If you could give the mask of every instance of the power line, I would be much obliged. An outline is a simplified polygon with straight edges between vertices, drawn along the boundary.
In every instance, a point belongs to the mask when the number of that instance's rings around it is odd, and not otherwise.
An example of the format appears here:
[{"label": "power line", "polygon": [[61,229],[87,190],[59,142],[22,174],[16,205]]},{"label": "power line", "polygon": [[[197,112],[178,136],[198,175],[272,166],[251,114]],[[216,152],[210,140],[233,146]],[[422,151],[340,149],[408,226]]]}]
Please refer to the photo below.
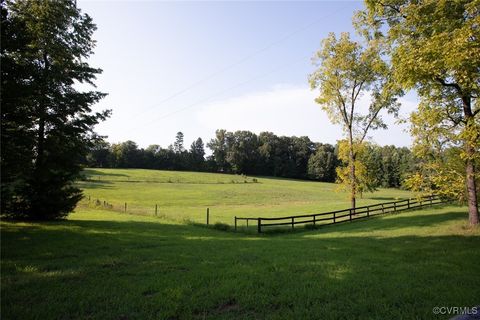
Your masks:
[{"label": "power line", "polygon": [[292,63],[275,68],[265,73],[256,76],[249,79],[236,84],[232,86],[217,92],[201,100],[176,110],[172,111],[154,119],[140,126],[136,126],[133,130],[137,129],[141,127],[145,127],[150,125],[160,120],[164,119],[181,112],[209,101],[214,98],[232,90],[262,78],[279,71],[286,69],[290,67],[306,60],[309,56],[305,56],[300,59],[296,60]]},{"label": "power line", "polygon": [[134,117],[136,118],[141,115],[155,107],[163,104],[175,98],[196,87],[204,82],[209,80],[224,72],[229,70],[251,59],[261,53],[273,47],[299,33],[310,28],[327,17],[334,15],[340,11],[348,7],[348,4],[342,7],[335,10],[327,15],[325,15],[318,19],[308,24],[303,26],[284,36],[274,41],[259,49],[229,65],[220,69],[197,81],[184,88],[148,107],[137,113]]}]

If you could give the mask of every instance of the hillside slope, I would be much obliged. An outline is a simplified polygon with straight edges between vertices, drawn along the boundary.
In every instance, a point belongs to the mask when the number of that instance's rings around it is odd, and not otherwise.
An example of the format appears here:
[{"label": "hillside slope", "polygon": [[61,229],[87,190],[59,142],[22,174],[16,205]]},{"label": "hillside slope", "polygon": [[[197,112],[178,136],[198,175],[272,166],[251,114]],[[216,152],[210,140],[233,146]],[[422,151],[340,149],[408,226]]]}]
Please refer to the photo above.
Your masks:
[{"label": "hillside slope", "polygon": [[[87,180],[79,183],[86,195],[90,197],[91,203],[98,199],[112,204],[116,210],[123,210],[126,202],[128,212],[150,215],[155,215],[155,205],[157,205],[157,215],[181,222],[186,219],[197,222],[205,222],[206,208],[210,208],[211,221],[232,224],[234,216],[255,217],[270,217],[309,213],[317,213],[339,209],[348,208],[350,204],[347,192],[336,192],[337,185],[330,183],[261,177],[250,177],[225,174],[134,169],[86,169]],[[395,189],[382,189],[374,193],[364,194],[363,198],[358,200],[358,206],[398,199],[411,197],[411,192]]]}]

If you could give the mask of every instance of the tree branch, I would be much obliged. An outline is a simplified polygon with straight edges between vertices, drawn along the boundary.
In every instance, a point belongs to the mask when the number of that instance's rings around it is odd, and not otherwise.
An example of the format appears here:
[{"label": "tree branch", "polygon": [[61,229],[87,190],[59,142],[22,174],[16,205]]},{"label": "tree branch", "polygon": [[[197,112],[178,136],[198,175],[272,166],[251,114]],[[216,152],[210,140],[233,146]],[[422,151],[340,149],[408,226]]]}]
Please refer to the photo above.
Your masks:
[{"label": "tree branch", "polygon": [[458,124],[462,123],[466,124],[466,121],[465,121],[460,118],[456,118],[449,112],[448,108],[444,111],[446,111],[446,116],[454,123],[454,127],[453,125],[452,129],[456,127]]},{"label": "tree branch", "polygon": [[360,140],[360,145],[363,142],[369,129],[373,122],[376,118],[378,114],[382,108],[378,108],[372,116],[369,121],[366,127],[364,128],[362,138]]},{"label": "tree branch", "polygon": [[362,81],[361,83],[360,81],[359,87],[354,99],[356,100],[361,91],[362,87],[364,83],[364,81]]},{"label": "tree branch", "polygon": [[398,13],[402,18],[407,19],[407,16],[402,13],[399,7],[397,7],[391,4],[385,4],[379,1],[377,3],[386,8],[388,8]]},{"label": "tree branch", "polygon": [[435,77],[435,80],[439,82],[442,85],[447,87],[451,87],[455,89],[456,89],[457,93],[460,93],[458,94],[463,95],[463,92],[460,86],[456,83],[449,83],[447,82],[443,79],[439,77]]}]

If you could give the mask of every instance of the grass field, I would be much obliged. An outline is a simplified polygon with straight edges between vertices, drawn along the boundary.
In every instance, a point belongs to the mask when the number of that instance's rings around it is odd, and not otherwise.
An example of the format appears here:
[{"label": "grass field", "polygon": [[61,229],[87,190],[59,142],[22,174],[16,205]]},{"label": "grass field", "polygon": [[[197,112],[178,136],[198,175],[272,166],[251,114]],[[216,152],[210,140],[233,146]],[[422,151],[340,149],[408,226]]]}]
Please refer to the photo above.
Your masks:
[{"label": "grass field", "polygon": [[[206,207],[210,208],[211,221],[232,224],[234,216],[251,217],[273,217],[323,212],[351,207],[347,193],[336,192],[336,184],[261,177],[248,177],[237,175],[189,172],[180,172],[134,169],[87,169],[85,172],[88,179],[79,183],[93,203],[95,199],[109,202],[118,210],[123,210],[126,201],[128,212],[154,215],[156,203],[158,207],[158,216],[181,222],[187,219],[191,221],[204,223],[206,218]],[[358,199],[358,206],[411,197],[411,193],[396,189],[382,189],[376,192],[364,194],[363,199]]]},{"label": "grass field", "polygon": [[434,306],[478,306],[480,293],[480,229],[466,229],[466,208],[446,206],[386,216],[305,232],[262,236],[238,234],[166,221],[161,219],[85,208],[80,208],[65,221],[45,223],[1,222],[1,295],[2,319],[288,319],[447,319],[451,316],[432,314]]},{"label": "grass field", "polygon": [[[333,184],[258,177],[166,171],[88,169],[86,180],[79,183],[92,200],[84,200],[66,221],[32,223],[1,221],[1,299],[2,319],[244,319],[448,319],[452,315],[434,315],[431,310],[436,306],[474,306],[480,303],[480,228],[468,229],[466,208],[454,206],[435,207],[299,232],[256,235],[221,231],[192,224],[187,221],[204,221],[206,207],[210,207],[213,221],[232,222],[232,216],[270,216],[323,211],[349,207],[347,196],[336,192]],[[361,205],[411,196],[407,191],[381,190],[360,200]],[[92,205],[97,198],[116,205],[113,211]],[[159,204],[161,217],[154,217],[154,204]],[[124,202],[128,203],[128,214],[120,213]]]}]

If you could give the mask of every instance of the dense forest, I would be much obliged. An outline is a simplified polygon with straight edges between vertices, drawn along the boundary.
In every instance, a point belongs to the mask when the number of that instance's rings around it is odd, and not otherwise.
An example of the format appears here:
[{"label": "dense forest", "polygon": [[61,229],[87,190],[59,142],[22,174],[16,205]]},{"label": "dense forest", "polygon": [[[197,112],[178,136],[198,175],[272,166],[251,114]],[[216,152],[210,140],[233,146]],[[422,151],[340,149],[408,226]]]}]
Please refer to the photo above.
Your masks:
[{"label": "dense forest", "polygon": [[[297,137],[278,136],[270,132],[263,132],[258,135],[249,131],[242,131],[230,132],[222,129],[216,131],[216,136],[205,145],[201,137],[192,142],[189,148],[185,147],[183,133],[178,131],[174,142],[166,148],[156,145],[151,145],[146,148],[139,148],[135,142],[129,141],[113,144],[100,140],[90,151],[85,160],[86,165],[90,167],[117,168],[137,168],[171,170],[219,172],[315,180],[333,183],[336,179],[336,169],[343,165],[338,156],[338,145],[324,144],[311,141],[307,136]],[[400,148],[393,146],[382,146],[366,143],[364,152],[360,155],[374,187],[401,187],[403,179],[414,170],[414,158],[409,149],[404,147]],[[205,147],[211,149],[211,155],[206,156]]]}]

